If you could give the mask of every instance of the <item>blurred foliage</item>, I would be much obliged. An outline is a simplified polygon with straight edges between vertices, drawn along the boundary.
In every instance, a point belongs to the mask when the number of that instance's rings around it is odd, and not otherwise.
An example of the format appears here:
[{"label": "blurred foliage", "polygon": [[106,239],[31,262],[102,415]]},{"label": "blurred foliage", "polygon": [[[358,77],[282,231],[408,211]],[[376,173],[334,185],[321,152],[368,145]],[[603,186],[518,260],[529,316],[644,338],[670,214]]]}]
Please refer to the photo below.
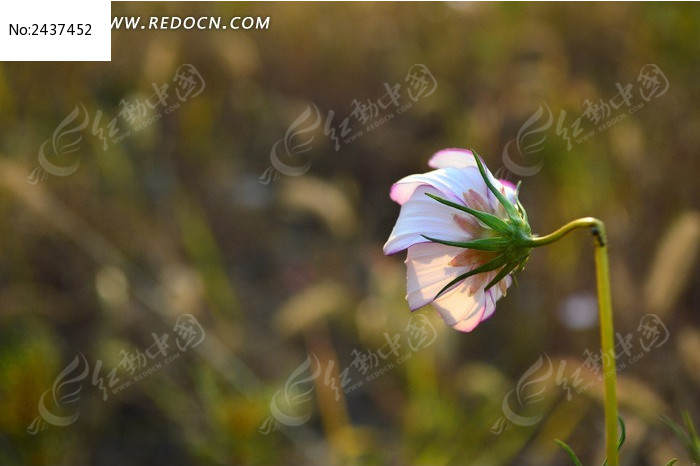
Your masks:
[{"label": "blurred foliage", "polygon": [[700,440],[693,422],[687,412],[683,412],[683,417],[685,424],[685,428],[680,426],[680,425],[671,419],[665,416],[662,417],[663,422],[667,424],[674,432],[678,438],[683,444],[693,462],[697,463],[700,459]]},{"label": "blurred foliage", "polygon": [[[539,4],[423,3],[400,4],[113,3],[113,15],[271,16],[269,31],[113,31],[111,63],[0,63],[0,406],[0,464],[446,464],[571,464],[553,438],[565,440],[587,465],[603,461],[601,386],[585,371],[579,374],[590,389],[568,395],[556,370],[547,380],[532,413],[543,417],[530,426],[510,425],[502,419],[504,399],[544,352],[556,367],[581,368],[585,351],[599,348],[595,318],[574,325],[569,311],[595,293],[590,239],[581,234],[536,252],[493,318],[468,335],[446,328],[430,307],[420,311],[437,331],[436,341],[403,361],[390,355],[391,369],[345,393],[329,383],[350,367],[351,385],[364,379],[353,364],[358,354],[385,348],[387,336],[405,333],[411,315],[404,300],[405,273],[401,257],[383,257],[381,250],[400,209],[387,198],[391,183],[408,174],[425,171],[428,156],[445,147],[473,147],[499,175],[522,180],[521,196],[535,232],[546,233],[573,218],[590,215],[604,219],[609,231],[616,331],[637,334],[641,316],[656,312],[670,333],[668,342],[620,370],[619,398],[628,436],[621,453],[626,464],[661,465],[676,457],[688,465],[688,454],[659,417],[687,410],[689,418],[700,418],[698,287],[700,99],[700,7],[692,4]],[[90,374],[70,409],[81,414],[73,424],[28,434],[39,400],[78,353],[84,355],[92,370],[102,360],[102,376],[121,362],[120,352],[145,351],[184,314],[194,315],[207,333],[204,342],[147,377],[104,399]],[[337,151],[323,127],[331,111],[336,126],[353,111],[353,102],[377,101],[394,82],[403,85],[410,66],[424,63],[438,82],[434,93]],[[586,112],[586,102],[608,102],[626,82],[639,89],[638,74],[645,64],[656,64],[671,84],[668,91],[631,115],[623,105],[624,119],[569,148],[556,121],[565,112],[565,129]],[[205,91],[140,129],[119,117],[123,103],[150,98],[154,84],[171,83],[178,65],[192,63],[206,82]],[[64,162],[80,161],[77,172],[28,184],[41,145],[79,104],[91,116],[78,150]],[[324,119],[304,156],[312,168],[302,176],[284,176],[263,185],[258,179],[270,165],[270,151],[304,110],[316,106]],[[542,162],[541,172],[523,178],[506,170],[502,155],[532,114],[548,107],[555,118],[537,152],[513,160],[528,167]],[[301,425],[261,431],[286,383],[301,402],[297,415],[310,417]],[[94,128],[98,113],[103,127],[114,117],[127,137],[104,147]],[[318,376],[292,386],[289,377],[312,355],[319,359]],[[580,304],[574,315],[596,312]]]}]

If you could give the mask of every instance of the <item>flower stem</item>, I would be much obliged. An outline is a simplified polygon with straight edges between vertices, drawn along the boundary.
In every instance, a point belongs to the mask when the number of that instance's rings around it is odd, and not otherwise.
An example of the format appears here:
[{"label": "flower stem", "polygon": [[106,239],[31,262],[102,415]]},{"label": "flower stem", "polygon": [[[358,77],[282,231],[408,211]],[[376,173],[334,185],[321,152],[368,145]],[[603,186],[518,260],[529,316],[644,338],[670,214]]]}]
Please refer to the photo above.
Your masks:
[{"label": "flower stem", "polygon": [[605,396],[604,403],[606,434],[606,443],[607,465],[612,466],[619,466],[617,443],[617,432],[618,414],[616,392],[616,371],[614,347],[614,336],[611,297],[607,245],[604,224],[599,220],[591,217],[587,217],[570,222],[549,235],[527,239],[527,245],[531,247],[539,247],[556,241],[575,229],[584,228],[591,228],[596,239],[595,248],[595,258],[599,313],[601,346],[603,355],[604,387]]},{"label": "flower stem", "polygon": [[616,394],[616,368],[614,346],[614,336],[610,284],[607,246],[605,242],[605,232],[601,228],[600,233],[603,239],[603,245],[596,247],[595,252],[596,274],[598,294],[601,343],[604,357],[603,362],[605,392],[606,452],[609,466],[615,466],[619,465],[617,445],[617,434],[618,414]]},{"label": "flower stem", "polygon": [[586,228],[590,228],[597,241],[596,247],[606,247],[606,242],[604,224],[598,219],[591,217],[585,217],[570,222],[560,228],[552,233],[541,237],[536,237],[526,240],[526,246],[533,247],[543,246],[557,241],[570,232],[577,229]]}]

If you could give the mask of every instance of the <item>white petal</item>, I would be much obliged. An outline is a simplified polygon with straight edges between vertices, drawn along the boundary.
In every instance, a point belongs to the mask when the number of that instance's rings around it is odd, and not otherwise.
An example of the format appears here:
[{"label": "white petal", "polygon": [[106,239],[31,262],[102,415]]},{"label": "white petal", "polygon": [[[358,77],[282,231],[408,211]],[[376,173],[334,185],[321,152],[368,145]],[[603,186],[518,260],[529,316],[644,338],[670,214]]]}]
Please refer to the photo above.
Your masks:
[{"label": "white petal", "polygon": [[481,322],[486,306],[486,297],[482,289],[473,295],[469,294],[470,283],[466,281],[443,295],[433,302],[433,306],[438,310],[445,323],[460,331],[467,332],[471,331]]},{"label": "white petal", "polygon": [[474,167],[460,169],[456,168],[445,168],[432,171],[427,173],[411,175],[400,180],[393,185],[390,192],[391,199],[402,205],[410,199],[417,188],[423,185],[427,185],[432,186],[441,192],[441,196],[455,202],[462,202],[462,194],[472,188],[483,196],[487,196],[487,188],[477,168]]},{"label": "white petal", "polygon": [[459,213],[458,209],[444,205],[429,197],[425,193],[431,193],[439,196],[443,194],[431,186],[422,186],[417,189],[412,197],[402,207],[397,221],[384,247],[384,253],[388,255],[396,253],[418,243],[423,243],[427,241],[422,235],[446,241],[467,241],[472,239],[455,221],[453,216]]},{"label": "white petal", "polygon": [[496,291],[491,289],[487,292],[485,292],[485,307],[484,312],[482,315],[479,323],[483,322],[494,314],[496,309],[496,303],[497,299],[494,295]]},{"label": "white petal", "polygon": [[511,183],[507,181],[503,180],[499,180],[502,186],[504,187],[505,191],[505,195],[508,200],[515,205],[516,205],[518,200],[517,198],[517,194],[515,190],[515,186]]},{"label": "white petal", "polygon": [[[489,170],[485,166],[487,176],[493,185],[497,190],[505,195],[506,199],[515,205],[517,202],[517,196],[515,190],[515,186],[507,180],[499,180],[495,178]],[[487,189],[487,198],[491,206],[495,211],[504,213],[505,212],[501,206],[500,202],[492,192]]]},{"label": "white petal", "polygon": [[411,310],[415,310],[433,301],[435,297],[449,282],[470,269],[469,267],[454,267],[447,264],[464,249],[436,243],[422,243],[411,246],[408,250],[406,261],[407,269],[407,300]]},{"label": "white petal", "polygon": [[[503,295],[497,283],[486,293],[490,293],[494,304],[491,308],[487,308],[487,310],[482,318],[482,322],[490,317],[491,317],[494,312],[496,307],[495,304]],[[513,280],[510,274],[501,281],[505,281],[507,289],[512,285]]]},{"label": "white petal", "polygon": [[433,155],[427,164],[433,168],[440,168],[453,167],[458,168],[475,167],[477,166],[473,154],[470,150],[451,148],[442,150]]},{"label": "white petal", "polygon": [[[502,292],[496,285],[485,292],[482,290],[477,291],[473,296],[469,296],[470,280],[467,279],[452,290],[446,293],[433,302],[433,306],[437,309],[447,324],[460,331],[465,332],[470,332],[482,322],[490,317],[494,314],[496,307],[496,303],[502,296]],[[512,284],[512,278],[508,275],[505,279],[508,287]]]}]

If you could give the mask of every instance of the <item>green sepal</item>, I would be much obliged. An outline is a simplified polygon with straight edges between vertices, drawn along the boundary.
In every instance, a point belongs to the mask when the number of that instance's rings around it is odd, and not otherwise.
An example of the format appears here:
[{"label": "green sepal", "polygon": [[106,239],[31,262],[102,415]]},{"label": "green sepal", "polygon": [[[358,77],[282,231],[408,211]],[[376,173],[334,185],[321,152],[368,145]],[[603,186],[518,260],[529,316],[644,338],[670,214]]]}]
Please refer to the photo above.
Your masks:
[{"label": "green sepal", "polygon": [[488,177],[479,156],[473,151],[472,151],[481,175],[485,182],[488,188],[496,197],[505,209],[508,215],[513,221],[517,221],[518,217],[518,213],[512,203],[499,191],[495,187],[491,182]]},{"label": "green sepal", "polygon": [[478,211],[442,198],[430,193],[424,193],[429,197],[443,204],[467,213],[477,218],[490,228],[504,234],[508,234],[513,230],[505,221],[498,217],[489,213]]},{"label": "green sepal", "polygon": [[425,235],[420,235],[429,241],[450,246],[486,251],[502,251],[509,243],[508,239],[500,237],[477,239],[465,242],[443,240],[430,237]]},{"label": "green sepal", "polygon": [[529,255],[527,255],[518,265],[517,269],[516,269],[515,273],[519,273],[523,271],[529,258]]},{"label": "green sepal", "polygon": [[517,207],[526,225],[529,225],[528,217],[526,212],[519,199],[518,198]]},{"label": "green sepal", "polygon": [[499,282],[509,274],[519,264],[516,262],[510,262],[500,270],[498,274],[494,278],[494,279],[489,282],[484,289],[484,291],[488,291],[492,287]]},{"label": "green sepal", "polygon": [[465,279],[478,274],[492,271],[501,267],[506,264],[507,261],[505,255],[500,255],[487,263],[480,266],[455,278],[442,288],[436,295],[434,299],[436,299],[441,295],[448,289],[457,283]]}]

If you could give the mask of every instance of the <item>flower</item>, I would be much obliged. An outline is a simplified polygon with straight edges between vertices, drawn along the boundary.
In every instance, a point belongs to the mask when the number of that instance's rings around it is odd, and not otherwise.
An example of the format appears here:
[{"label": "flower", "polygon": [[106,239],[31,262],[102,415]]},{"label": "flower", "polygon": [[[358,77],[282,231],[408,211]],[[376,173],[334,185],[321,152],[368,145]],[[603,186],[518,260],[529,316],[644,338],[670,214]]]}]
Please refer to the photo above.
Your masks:
[{"label": "flower", "polygon": [[399,217],[388,240],[384,246],[384,254],[391,255],[407,249],[407,300],[411,311],[432,303],[447,324],[460,331],[469,332],[494,313],[497,301],[504,296],[513,281],[512,274],[522,270],[532,248],[530,229],[525,210],[517,199],[517,188],[508,182],[496,180],[473,151],[461,149],[445,149],[435,154],[427,164],[436,170],[427,173],[411,175],[400,180],[392,186],[390,197],[402,206]]}]

